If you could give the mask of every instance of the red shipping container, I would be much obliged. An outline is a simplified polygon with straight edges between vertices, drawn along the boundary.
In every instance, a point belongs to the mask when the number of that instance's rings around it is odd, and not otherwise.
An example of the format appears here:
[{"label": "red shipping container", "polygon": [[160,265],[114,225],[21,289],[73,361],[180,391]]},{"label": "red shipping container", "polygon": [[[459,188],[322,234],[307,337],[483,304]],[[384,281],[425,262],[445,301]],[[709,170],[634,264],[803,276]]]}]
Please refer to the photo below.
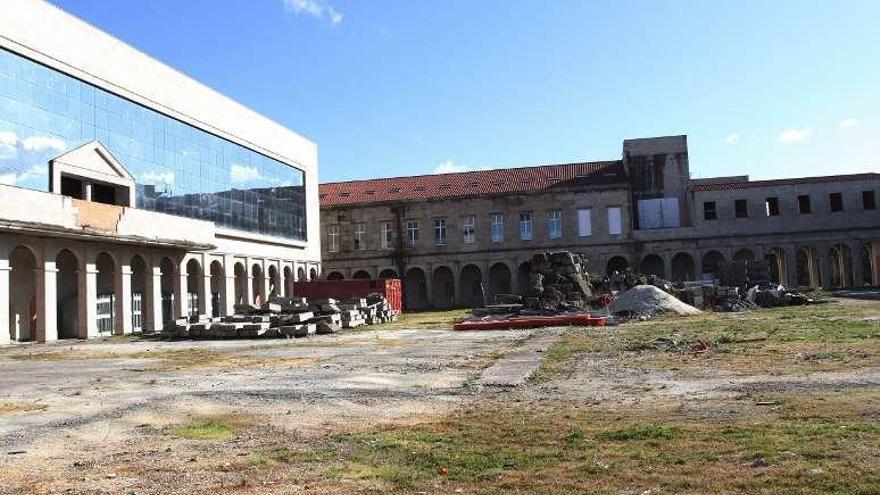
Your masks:
[{"label": "red shipping container", "polygon": [[402,292],[400,279],[345,279],[347,280],[323,281],[300,281],[294,282],[294,296],[310,298],[333,298],[339,300],[354,298],[364,298],[373,293],[378,293],[384,296],[389,301],[391,308],[402,313]]}]

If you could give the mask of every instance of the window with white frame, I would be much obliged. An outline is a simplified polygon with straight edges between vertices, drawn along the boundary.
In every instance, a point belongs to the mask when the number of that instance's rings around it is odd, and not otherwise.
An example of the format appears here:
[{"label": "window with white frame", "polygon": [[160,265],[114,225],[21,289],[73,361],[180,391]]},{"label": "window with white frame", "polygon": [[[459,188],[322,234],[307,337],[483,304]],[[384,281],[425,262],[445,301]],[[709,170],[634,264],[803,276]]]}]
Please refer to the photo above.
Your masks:
[{"label": "window with white frame", "polygon": [[462,225],[463,233],[463,240],[464,244],[473,244],[475,241],[475,217],[471,215],[463,217]]},{"label": "window with white frame", "polygon": [[353,238],[354,250],[362,250],[366,249],[365,240],[365,233],[366,229],[365,224],[361,223],[355,225],[354,235]]},{"label": "window with white frame", "polygon": [[582,237],[586,237],[591,236],[592,232],[591,225],[591,216],[592,210],[589,208],[586,208],[577,210],[578,226],[578,236]]},{"label": "window with white frame", "polygon": [[532,235],[533,230],[532,213],[530,212],[522,212],[519,216],[519,224],[520,236],[521,240],[532,240]]},{"label": "window with white frame", "polygon": [[562,237],[562,211],[557,209],[558,210],[550,210],[548,213],[548,235],[549,239],[558,239]]},{"label": "window with white frame", "polygon": [[442,246],[446,244],[446,223],[445,219],[438,219],[433,220],[434,234],[434,244],[437,246]]},{"label": "window with white frame", "polygon": [[382,249],[391,249],[394,247],[395,233],[391,222],[382,222]]},{"label": "window with white frame", "polygon": [[622,224],[621,207],[607,207],[608,227],[608,233],[611,235],[617,235],[622,233]]},{"label": "window with white frame", "polygon": [[495,243],[503,242],[504,238],[504,216],[501,214],[492,214],[490,219],[491,241]]},{"label": "window with white frame", "polygon": [[328,248],[329,252],[339,252],[339,244],[340,230],[339,226],[330,226],[328,230]]},{"label": "window with white frame", "polygon": [[406,222],[407,236],[407,242],[409,246],[414,247],[418,246],[419,242],[419,225],[417,220],[409,220]]}]

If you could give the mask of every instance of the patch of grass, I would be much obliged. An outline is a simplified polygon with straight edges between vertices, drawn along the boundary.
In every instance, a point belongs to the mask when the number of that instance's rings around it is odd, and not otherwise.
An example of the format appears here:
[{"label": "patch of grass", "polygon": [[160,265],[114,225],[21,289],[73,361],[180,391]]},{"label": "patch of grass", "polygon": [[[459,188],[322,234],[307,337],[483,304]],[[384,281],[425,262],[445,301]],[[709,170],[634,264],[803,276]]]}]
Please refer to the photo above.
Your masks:
[{"label": "patch of grass", "polygon": [[193,420],[184,424],[168,428],[165,430],[167,434],[182,438],[194,440],[224,440],[229,438],[239,429],[241,425],[239,421],[227,418],[209,418]]},{"label": "patch of grass", "polygon": [[453,325],[464,318],[468,315],[468,310],[464,309],[455,309],[451,310],[425,311],[419,311],[405,312],[399,316],[396,322],[367,328],[373,328],[381,330],[386,329],[451,329]]},{"label": "patch of grass", "polygon": [[622,441],[640,440],[651,439],[665,439],[667,440],[675,438],[681,433],[677,427],[664,425],[646,424],[641,424],[623,429],[603,432],[596,435],[597,440]]},{"label": "patch of grass", "polygon": [[564,374],[570,359],[578,354],[595,351],[599,348],[597,336],[590,329],[578,328],[573,328],[563,335],[544,352],[541,366],[537,373],[532,377],[532,381],[539,382],[544,381],[555,375]]}]

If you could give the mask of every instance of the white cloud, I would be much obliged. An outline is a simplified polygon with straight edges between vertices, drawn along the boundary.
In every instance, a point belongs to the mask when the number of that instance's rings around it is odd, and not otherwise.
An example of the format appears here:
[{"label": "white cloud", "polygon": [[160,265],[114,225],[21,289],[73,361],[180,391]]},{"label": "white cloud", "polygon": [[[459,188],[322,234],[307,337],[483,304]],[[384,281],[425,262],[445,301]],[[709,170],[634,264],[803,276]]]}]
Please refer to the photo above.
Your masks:
[{"label": "white cloud", "polygon": [[33,179],[37,179],[48,176],[48,166],[37,164],[24,171],[16,173],[17,172],[7,172],[0,175],[0,184],[9,185],[15,185]]},{"label": "white cloud", "polygon": [[67,147],[63,140],[57,138],[42,136],[32,136],[23,140],[23,146],[26,150],[39,152],[40,151],[49,150],[62,151]]},{"label": "white cloud", "polygon": [[261,179],[261,175],[259,171],[256,167],[252,167],[236,164],[232,164],[230,168],[230,179],[232,183],[245,183],[255,181]]},{"label": "white cloud", "polygon": [[450,160],[447,160],[442,162],[435,168],[434,173],[437,174],[452,173],[468,171],[470,167],[464,166],[466,165],[457,164]]},{"label": "white cloud", "polygon": [[738,133],[732,133],[723,139],[722,143],[730,145],[738,143],[741,139],[741,135]]},{"label": "white cloud", "polygon": [[164,184],[169,185],[174,183],[175,179],[175,174],[172,172],[163,172],[149,171],[141,175],[142,181],[157,184]]},{"label": "white cloud", "polygon": [[303,14],[308,15],[320,20],[327,20],[333,26],[340,24],[343,18],[343,14],[338,11],[333,7],[318,0],[282,0],[285,8],[295,14]]},{"label": "white cloud", "polygon": [[6,131],[0,131],[0,160],[14,158],[17,154],[16,146],[18,142],[17,136],[14,132]]},{"label": "white cloud", "polygon": [[15,185],[16,181],[16,174],[12,173],[5,173],[0,175],[0,184],[5,185]]},{"label": "white cloud", "polygon": [[812,133],[811,128],[803,128],[799,129],[787,129],[780,133],[779,138],[778,137],[780,143],[787,144],[799,142],[804,140],[808,138]]},{"label": "white cloud", "polygon": [[858,120],[854,118],[849,118],[840,122],[839,125],[840,128],[852,128],[857,126],[858,122]]}]

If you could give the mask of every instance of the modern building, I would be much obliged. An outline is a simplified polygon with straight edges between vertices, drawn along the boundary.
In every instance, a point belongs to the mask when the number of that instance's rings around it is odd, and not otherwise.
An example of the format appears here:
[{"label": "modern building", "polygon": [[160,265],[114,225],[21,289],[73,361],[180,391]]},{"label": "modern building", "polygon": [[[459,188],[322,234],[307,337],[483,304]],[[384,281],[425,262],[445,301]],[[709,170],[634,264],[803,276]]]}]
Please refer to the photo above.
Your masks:
[{"label": "modern building", "polygon": [[324,272],[327,279],[397,277],[404,280],[406,301],[409,308],[468,306],[476,303],[482,286],[488,294],[525,292],[530,260],[535,251],[570,250],[587,254],[593,272],[604,274],[629,267],[675,280],[711,279],[717,277],[724,262],[768,259],[773,279],[792,286],[835,287],[880,284],[880,211],[877,207],[880,173],[752,181],[746,176],[691,180],[686,136],[624,140],[621,158],[616,160],[330,183],[320,185]]},{"label": "modern building", "polygon": [[235,303],[260,302],[270,295],[290,292],[294,280],[318,277],[321,272],[316,144],[53,6],[38,0],[5,0],[0,17],[0,342],[90,337],[102,334],[160,330],[165,322],[181,316],[230,314]]}]

